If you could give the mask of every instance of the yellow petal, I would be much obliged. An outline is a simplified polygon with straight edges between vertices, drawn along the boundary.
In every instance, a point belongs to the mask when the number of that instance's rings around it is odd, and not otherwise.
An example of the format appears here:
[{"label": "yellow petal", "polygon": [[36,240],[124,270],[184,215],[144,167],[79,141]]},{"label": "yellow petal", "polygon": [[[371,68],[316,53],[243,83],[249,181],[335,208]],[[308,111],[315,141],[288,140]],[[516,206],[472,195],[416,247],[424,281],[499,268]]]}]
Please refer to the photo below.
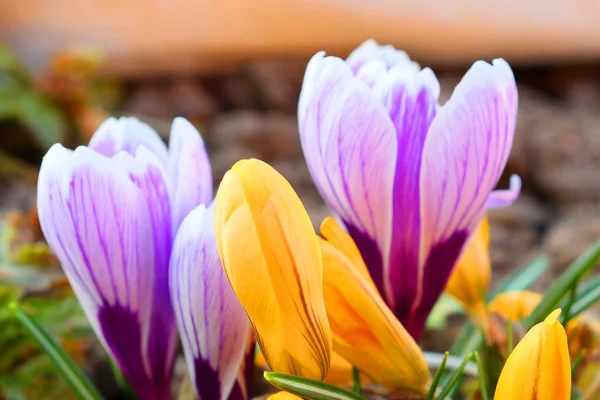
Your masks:
[{"label": "yellow petal", "polygon": [[[332,350],[329,370],[324,382],[334,385],[341,386],[351,386],[353,383],[353,366],[340,355],[336,352]],[[255,357],[255,365],[264,370],[268,366],[262,352],[258,351]],[[360,376],[360,381],[362,385],[371,383],[371,380],[365,375],[361,373]]]},{"label": "yellow petal", "polygon": [[491,276],[491,267],[489,253],[489,228],[487,218],[484,218],[475,232],[471,236],[456,265],[446,287],[446,291],[465,306],[470,315],[477,323],[482,324],[486,316],[485,297],[489,289]]},{"label": "yellow petal", "polygon": [[216,197],[215,226],[218,249],[228,278],[238,298],[250,318],[257,340],[272,371],[287,373],[314,379],[324,379],[330,365],[331,335],[324,304],[322,280],[322,258],[317,238],[307,213],[298,197],[290,185],[278,172],[262,161],[252,159],[238,162],[225,175]]},{"label": "yellow petal", "polygon": [[494,399],[499,400],[529,399],[536,400],[570,400],[571,384],[571,371],[566,333],[564,328],[557,320],[560,314],[560,309],[553,312],[542,322],[534,326],[517,345],[509,357],[502,371],[498,382]]},{"label": "yellow petal", "polygon": [[542,298],[542,294],[530,291],[514,291],[502,293],[496,296],[489,305],[488,308],[490,312],[496,312],[506,318],[509,318],[513,321],[518,321],[528,316],[539,303]]},{"label": "yellow petal", "polygon": [[302,398],[293,394],[292,394],[288,392],[282,391],[277,393],[276,393],[268,397],[267,400],[302,400]]},{"label": "yellow petal", "polygon": [[[357,260],[351,251],[349,256],[333,244],[341,242],[337,235],[332,243],[322,240],[320,241],[323,254],[324,278],[324,295],[333,337],[333,349],[372,379],[392,389],[426,395],[431,379],[430,373],[420,348],[388,308],[370,280],[364,276],[365,267],[362,261],[360,266],[356,266]],[[344,242],[351,239],[347,237],[340,240]]]}]

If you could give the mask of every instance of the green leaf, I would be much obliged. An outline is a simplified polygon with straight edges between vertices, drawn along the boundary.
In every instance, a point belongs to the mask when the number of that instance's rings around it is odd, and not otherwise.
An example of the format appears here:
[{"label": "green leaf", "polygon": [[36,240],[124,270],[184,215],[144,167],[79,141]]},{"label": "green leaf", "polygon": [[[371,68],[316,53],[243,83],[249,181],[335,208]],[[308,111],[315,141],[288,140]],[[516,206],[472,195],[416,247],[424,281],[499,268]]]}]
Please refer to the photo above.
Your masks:
[{"label": "green leaf", "polygon": [[570,310],[570,315],[571,319],[576,317],[600,300],[600,276],[596,276],[580,285]]},{"label": "green leaf", "polygon": [[474,355],[478,368],[478,374],[480,391],[482,400],[488,400],[489,397],[486,380],[486,371],[477,351],[475,350]]},{"label": "green leaf", "polygon": [[430,388],[427,395],[426,400],[433,400],[436,391],[441,378],[444,371],[449,354],[450,353],[446,352],[445,351],[443,359],[433,378]]},{"label": "green leaf", "polygon": [[600,258],[600,240],[598,240],[566,269],[553,283],[547,291],[541,301],[528,317],[522,321],[523,327],[527,330],[543,320],[548,314],[554,310],[566,293],[588,272],[594,267]]},{"label": "green leaf", "polygon": [[9,308],[14,316],[22,325],[30,335],[40,346],[50,358],[75,393],[80,399],[89,400],[101,400],[102,398],[92,384],[66,352],[66,351],[56,344],[56,343],[38,322],[26,313],[16,302],[9,303]]},{"label": "green leaf", "polygon": [[355,367],[353,365],[352,369],[353,383],[353,391],[359,395],[361,395],[362,389],[361,390],[360,374],[359,370]]},{"label": "green leaf", "polygon": [[363,397],[357,394],[320,381],[303,378],[297,376],[274,372],[264,372],[264,378],[272,385],[276,387],[309,400],[365,400]]},{"label": "green leaf", "polygon": [[460,366],[454,372],[441,391],[437,399],[441,400],[445,399],[454,388],[458,384],[462,378],[463,372],[469,362],[473,356],[473,353],[469,353],[465,358]]},{"label": "green leaf", "polygon": [[491,301],[497,294],[512,291],[519,291],[527,289],[541,277],[549,268],[551,264],[550,258],[545,254],[534,259],[525,265],[518,268],[511,274],[502,281],[496,287],[492,289],[488,295],[488,301]]}]

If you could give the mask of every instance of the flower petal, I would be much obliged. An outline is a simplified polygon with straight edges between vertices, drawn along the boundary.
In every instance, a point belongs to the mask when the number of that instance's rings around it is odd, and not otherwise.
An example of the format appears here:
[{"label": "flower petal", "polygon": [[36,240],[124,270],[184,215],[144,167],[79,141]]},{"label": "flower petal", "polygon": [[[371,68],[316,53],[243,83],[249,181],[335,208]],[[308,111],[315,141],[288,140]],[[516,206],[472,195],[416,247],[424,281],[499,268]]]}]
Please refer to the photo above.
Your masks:
[{"label": "flower petal", "polygon": [[151,399],[167,398],[170,390],[170,377],[153,376],[151,361],[147,356],[147,340],[153,295],[154,265],[152,228],[149,211],[142,192],[116,164],[99,154],[84,147],[71,151],[55,144],[49,151],[42,162],[38,184],[38,210],[41,228],[50,246],[56,254],[96,334],[141,397]]},{"label": "flower petal", "polygon": [[154,249],[154,277],[153,282],[152,313],[148,336],[148,355],[150,364],[154,369],[153,374],[171,377],[177,342],[177,334],[174,316],[170,298],[168,281],[169,273],[169,258],[171,253],[173,236],[171,230],[171,211],[166,173],[164,167],[154,153],[143,145],[139,145],[136,150],[134,156],[122,151],[113,157],[113,162],[124,171],[144,195],[145,204],[150,213],[151,233],[153,237]]},{"label": "flower petal", "polygon": [[167,147],[155,130],[146,124],[133,117],[122,117],[118,119],[112,118],[107,119],[98,129],[91,138],[88,147],[107,157],[112,157],[122,150],[134,156],[138,146],[143,145],[157,156],[163,166],[167,166],[168,154]]},{"label": "flower petal", "polygon": [[318,243],[310,220],[302,204],[290,185],[281,175],[263,162],[252,159],[237,162],[225,175],[217,194],[215,224],[217,242],[223,265],[233,289],[250,318],[258,342],[272,370],[321,380],[326,376],[330,361],[331,339],[322,293],[322,261]]},{"label": "flower petal", "polygon": [[496,312],[506,318],[509,318],[513,321],[518,321],[528,316],[539,303],[543,297],[540,293],[529,291],[512,291],[498,294],[489,304],[489,312]]},{"label": "flower petal", "polygon": [[567,341],[567,337],[564,327],[556,320],[560,314],[560,308],[547,317],[545,321],[534,326],[517,345],[506,361],[499,378],[494,398],[496,400],[528,399],[547,400],[567,400],[571,398],[571,369]]},{"label": "flower petal", "polygon": [[419,183],[423,149],[429,128],[438,110],[438,99],[440,91],[439,83],[431,70],[427,68],[421,71],[398,65],[390,70],[387,76],[379,81],[373,89],[376,95],[387,110],[394,125],[398,139],[393,196],[393,220],[389,257],[383,260],[384,285],[380,290],[384,293],[388,303],[394,311],[398,305],[410,303],[414,294],[414,285],[417,278],[419,258],[420,206]]},{"label": "flower petal", "polygon": [[501,208],[506,207],[512,205],[519,197],[521,191],[522,185],[521,178],[515,174],[511,176],[510,181],[509,189],[505,190],[496,190],[492,192],[488,198],[486,205],[486,209]]},{"label": "flower petal", "polygon": [[347,65],[340,59],[319,53],[312,58],[307,68],[300,97],[298,114],[301,139],[305,157],[312,176],[321,195],[336,214],[340,216],[356,241],[378,287],[382,286],[382,259],[386,259],[391,236],[392,196],[397,150],[396,132],[387,111],[366,84],[355,78]]},{"label": "flower petal", "polygon": [[388,69],[394,66],[399,65],[411,68],[417,72],[420,68],[418,64],[412,61],[405,51],[395,49],[392,45],[379,45],[374,39],[369,39],[356,48],[347,58],[346,62],[350,67],[354,74],[357,74],[360,69],[367,63],[373,61],[382,61]]},{"label": "flower petal", "polygon": [[462,252],[457,264],[454,268],[446,286],[446,291],[465,306],[471,317],[481,326],[485,320],[486,316],[486,296],[489,289],[491,277],[491,266],[489,252],[489,226],[487,218],[484,218],[477,229],[471,236]]},{"label": "flower petal", "polygon": [[168,172],[171,185],[173,214],[173,231],[176,232],[178,226],[188,213],[199,204],[209,205],[212,198],[212,176],[210,162],[201,135],[192,124],[183,118],[175,118],[170,135],[169,148]]},{"label": "flower petal", "polygon": [[420,181],[421,223],[419,267],[413,293],[410,297],[414,301],[402,305],[397,314],[411,333],[418,337],[422,331],[427,316],[442,291],[465,242],[483,216],[487,199],[497,183],[505,166],[513,140],[517,108],[517,89],[511,69],[504,60],[498,59],[491,65],[480,61],[475,63],[456,88],[451,98],[441,109],[431,125],[424,147]]},{"label": "flower petal", "polygon": [[177,234],[171,259],[170,283],[172,300],[183,345],[189,372],[195,385],[197,395],[201,398],[228,400],[244,356],[250,327],[248,319],[229,283],[223,270],[217,249],[214,231],[214,209],[199,205],[185,218]]},{"label": "flower petal", "polygon": [[343,249],[335,246],[336,241],[330,242],[321,239],[324,272],[323,279],[325,302],[333,337],[333,349],[348,361],[375,381],[396,390],[426,395],[431,379],[429,370],[419,347],[386,305],[374,286],[364,276],[365,267],[357,268],[352,253],[346,255]]}]

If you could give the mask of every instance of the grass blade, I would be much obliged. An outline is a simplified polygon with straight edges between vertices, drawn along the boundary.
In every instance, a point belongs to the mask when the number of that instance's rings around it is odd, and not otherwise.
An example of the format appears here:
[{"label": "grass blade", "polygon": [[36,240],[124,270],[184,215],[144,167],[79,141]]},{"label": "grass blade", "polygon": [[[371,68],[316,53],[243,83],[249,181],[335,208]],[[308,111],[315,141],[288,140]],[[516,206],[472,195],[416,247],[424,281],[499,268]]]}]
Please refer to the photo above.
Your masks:
[{"label": "grass blade", "polygon": [[12,301],[9,306],[10,311],[21,324],[29,334],[39,345],[50,358],[79,399],[88,400],[101,400],[102,398],[96,389],[64,349],[58,345],[38,322],[24,311],[18,303]]},{"label": "grass blade", "polygon": [[473,353],[470,353],[463,361],[459,368],[456,369],[446,384],[441,391],[439,396],[436,398],[439,400],[445,399],[448,395],[459,382],[461,380],[463,372],[469,362],[473,356]]},{"label": "grass blade", "polygon": [[597,276],[580,285],[575,299],[571,307],[570,311],[570,315],[571,319],[576,317],[599,301],[600,299],[600,276]]},{"label": "grass blade", "polygon": [[483,363],[482,364],[478,351],[474,352],[474,357],[476,361],[478,368],[478,373],[480,389],[482,400],[489,400],[489,395],[488,395],[486,379],[486,374]]},{"label": "grass blade", "polygon": [[353,392],[347,391],[332,385],[319,381],[303,378],[297,376],[274,372],[264,372],[264,378],[273,386],[309,400],[365,400],[363,397]]},{"label": "grass blade", "polygon": [[542,321],[557,305],[562,299],[565,294],[588,272],[594,267],[600,258],[600,240],[598,240],[565,270],[547,291],[541,301],[528,317],[522,321],[523,327],[528,330],[536,324]]},{"label": "grass blade", "polygon": [[433,378],[429,391],[427,395],[426,400],[433,400],[440,380],[445,369],[446,364],[449,354],[450,353],[446,352],[445,351],[443,359]]}]

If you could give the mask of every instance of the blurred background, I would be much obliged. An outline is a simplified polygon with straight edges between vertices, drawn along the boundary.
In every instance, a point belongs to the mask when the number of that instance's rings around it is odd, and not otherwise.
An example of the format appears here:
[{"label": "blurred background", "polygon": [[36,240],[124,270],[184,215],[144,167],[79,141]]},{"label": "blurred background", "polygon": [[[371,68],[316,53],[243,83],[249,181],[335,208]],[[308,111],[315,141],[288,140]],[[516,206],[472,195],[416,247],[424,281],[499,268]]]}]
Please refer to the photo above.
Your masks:
[{"label": "blurred background", "polygon": [[500,2],[473,0],[279,0],[192,2],[180,0],[59,0],[0,0],[0,399],[69,398],[69,392],[56,376],[47,360],[8,317],[5,305],[12,299],[23,299],[31,311],[101,383],[110,374],[83,318],[52,255],[43,242],[35,211],[35,185],[40,159],[52,143],[61,142],[70,147],[86,143],[102,121],[109,116],[134,115],[147,122],[166,138],[174,116],[185,116],[200,129],[208,146],[216,184],[236,160],[256,156],[271,163],[293,184],[317,225],[328,212],[312,183],[302,156],[297,129],[296,108],[306,62],[318,50],[343,57],[369,37],[407,51],[414,60],[435,70],[442,84],[442,101],[448,98],[459,79],[475,60],[503,57],[513,66],[519,87],[519,113],[515,143],[502,185],[507,186],[510,173],[521,174],[524,191],[515,206],[490,212],[492,266],[497,279],[543,252],[552,256],[552,271],[537,287],[544,287],[600,234],[600,2],[593,0],[507,0]]}]

